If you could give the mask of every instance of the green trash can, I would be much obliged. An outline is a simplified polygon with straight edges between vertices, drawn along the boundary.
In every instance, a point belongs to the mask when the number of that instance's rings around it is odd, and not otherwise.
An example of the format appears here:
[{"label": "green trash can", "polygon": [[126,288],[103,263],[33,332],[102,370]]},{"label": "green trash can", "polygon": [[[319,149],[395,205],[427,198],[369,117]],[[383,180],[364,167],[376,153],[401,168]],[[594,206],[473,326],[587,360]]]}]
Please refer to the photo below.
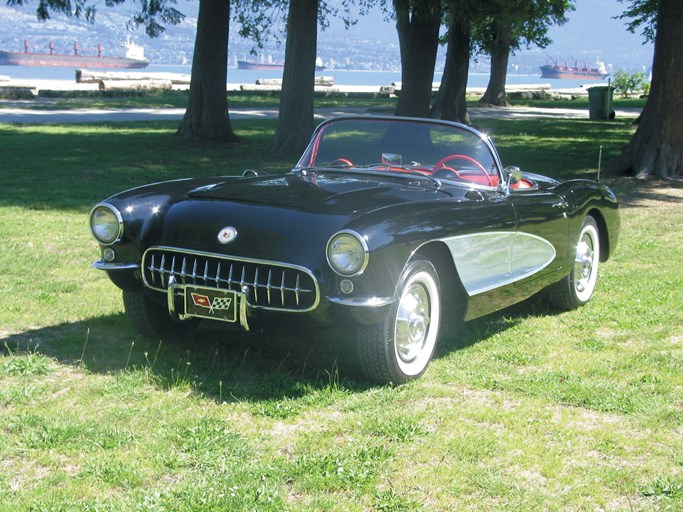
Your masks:
[{"label": "green trash can", "polygon": [[612,119],[615,117],[615,113],[612,108],[613,102],[613,96],[614,88],[610,86],[595,86],[587,89],[589,97],[589,116],[591,120],[602,119]]}]

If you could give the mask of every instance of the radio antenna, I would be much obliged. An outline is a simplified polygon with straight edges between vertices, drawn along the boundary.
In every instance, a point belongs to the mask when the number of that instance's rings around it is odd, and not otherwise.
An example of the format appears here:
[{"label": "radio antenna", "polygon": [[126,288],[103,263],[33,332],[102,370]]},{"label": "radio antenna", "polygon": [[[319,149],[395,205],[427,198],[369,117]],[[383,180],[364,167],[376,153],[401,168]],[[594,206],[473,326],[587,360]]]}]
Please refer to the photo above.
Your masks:
[{"label": "radio antenna", "polygon": [[602,152],[603,146],[601,145],[600,144],[599,153],[598,169],[597,174],[597,180],[598,184],[600,182],[601,164],[602,156]]}]

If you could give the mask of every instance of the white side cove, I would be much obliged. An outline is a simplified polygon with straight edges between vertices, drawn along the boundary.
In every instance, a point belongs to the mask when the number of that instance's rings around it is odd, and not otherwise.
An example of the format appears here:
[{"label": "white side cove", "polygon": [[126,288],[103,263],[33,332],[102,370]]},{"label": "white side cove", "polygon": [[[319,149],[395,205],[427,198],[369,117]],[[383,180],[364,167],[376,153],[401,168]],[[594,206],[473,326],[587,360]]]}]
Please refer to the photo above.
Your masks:
[{"label": "white side cove", "polygon": [[556,251],[552,244],[546,240],[535,235],[521,232],[492,232],[458,236],[442,240],[450,250],[463,285],[470,297],[523,279],[540,271],[549,265],[556,257]]}]

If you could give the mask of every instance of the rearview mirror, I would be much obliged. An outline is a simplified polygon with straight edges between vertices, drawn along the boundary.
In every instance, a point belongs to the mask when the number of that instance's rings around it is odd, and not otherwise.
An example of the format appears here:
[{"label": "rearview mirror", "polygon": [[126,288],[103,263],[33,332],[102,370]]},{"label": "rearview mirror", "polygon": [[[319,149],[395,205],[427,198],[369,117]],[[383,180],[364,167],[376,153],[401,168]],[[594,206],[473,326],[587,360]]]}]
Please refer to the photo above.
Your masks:
[{"label": "rearview mirror", "polygon": [[394,153],[382,153],[382,163],[389,165],[402,165],[402,155]]},{"label": "rearview mirror", "polygon": [[508,193],[512,185],[519,183],[522,179],[522,172],[520,168],[516,166],[509,166],[504,169],[504,171],[507,177],[506,182],[506,193]]}]

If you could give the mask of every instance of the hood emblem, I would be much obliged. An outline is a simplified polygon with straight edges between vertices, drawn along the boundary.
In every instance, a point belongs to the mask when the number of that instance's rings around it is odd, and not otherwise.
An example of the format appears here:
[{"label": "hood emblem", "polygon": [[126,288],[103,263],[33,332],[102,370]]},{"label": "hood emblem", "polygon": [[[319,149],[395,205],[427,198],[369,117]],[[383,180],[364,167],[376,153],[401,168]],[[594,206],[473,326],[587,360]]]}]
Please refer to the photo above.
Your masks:
[{"label": "hood emblem", "polygon": [[237,229],[231,226],[223,227],[219,232],[217,236],[218,242],[225,245],[230,243],[236,239],[237,235]]}]

